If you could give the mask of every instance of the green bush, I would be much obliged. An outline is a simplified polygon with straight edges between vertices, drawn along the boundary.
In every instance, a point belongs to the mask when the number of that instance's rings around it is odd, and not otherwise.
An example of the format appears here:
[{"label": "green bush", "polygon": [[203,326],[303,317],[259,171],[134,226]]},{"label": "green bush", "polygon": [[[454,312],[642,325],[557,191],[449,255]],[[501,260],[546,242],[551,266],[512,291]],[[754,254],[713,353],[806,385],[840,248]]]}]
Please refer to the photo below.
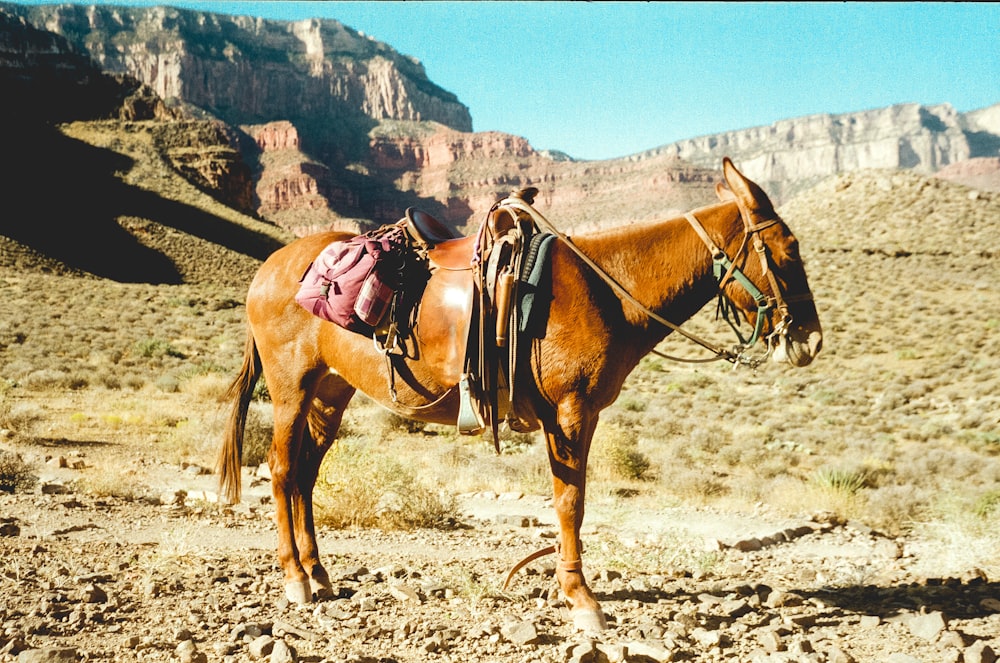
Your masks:
[{"label": "green bush", "polygon": [[814,473],[811,479],[813,484],[821,489],[844,495],[854,495],[866,486],[867,480],[866,472],[862,471],[825,468],[821,468]]},{"label": "green bush", "polygon": [[151,338],[138,340],[133,346],[134,352],[139,356],[145,358],[156,358],[166,356],[184,359],[185,355],[176,349],[167,341],[161,339]]}]

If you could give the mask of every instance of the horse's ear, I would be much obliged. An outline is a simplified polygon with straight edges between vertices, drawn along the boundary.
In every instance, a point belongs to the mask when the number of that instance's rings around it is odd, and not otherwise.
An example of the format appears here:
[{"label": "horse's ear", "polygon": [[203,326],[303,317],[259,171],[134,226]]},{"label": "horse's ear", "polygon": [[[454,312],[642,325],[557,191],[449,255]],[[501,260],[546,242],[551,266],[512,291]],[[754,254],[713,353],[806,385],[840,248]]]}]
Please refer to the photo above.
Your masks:
[{"label": "horse's ear", "polygon": [[767,196],[757,184],[747,178],[739,171],[728,157],[723,158],[723,172],[725,180],[740,206],[748,212],[759,211],[773,214],[773,206]]},{"label": "horse's ear", "polygon": [[735,200],[735,195],[721,182],[716,183],[715,191],[720,201],[725,202],[732,200]]},{"label": "horse's ear", "polygon": [[745,177],[735,166],[729,157],[727,156],[723,158],[723,172],[726,183],[731,191],[739,198],[743,192],[753,197],[747,185],[748,182]]}]

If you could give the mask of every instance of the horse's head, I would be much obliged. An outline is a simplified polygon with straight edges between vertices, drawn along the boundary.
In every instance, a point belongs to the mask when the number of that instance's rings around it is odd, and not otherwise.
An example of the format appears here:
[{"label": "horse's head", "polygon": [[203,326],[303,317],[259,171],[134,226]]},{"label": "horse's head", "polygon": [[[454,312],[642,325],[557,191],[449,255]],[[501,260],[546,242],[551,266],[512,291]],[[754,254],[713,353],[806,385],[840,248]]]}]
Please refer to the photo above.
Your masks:
[{"label": "horse's head", "polygon": [[721,276],[720,287],[725,296],[746,318],[755,329],[754,341],[758,335],[766,339],[771,358],[799,367],[809,365],[822,347],[822,330],[799,250],[797,239],[776,212],[770,200],[757,184],[746,178],[727,157],[723,162],[723,172],[728,189],[718,184],[717,193],[721,200],[733,200],[738,208],[744,231],[735,235],[735,251],[726,250],[732,258],[732,266]]}]

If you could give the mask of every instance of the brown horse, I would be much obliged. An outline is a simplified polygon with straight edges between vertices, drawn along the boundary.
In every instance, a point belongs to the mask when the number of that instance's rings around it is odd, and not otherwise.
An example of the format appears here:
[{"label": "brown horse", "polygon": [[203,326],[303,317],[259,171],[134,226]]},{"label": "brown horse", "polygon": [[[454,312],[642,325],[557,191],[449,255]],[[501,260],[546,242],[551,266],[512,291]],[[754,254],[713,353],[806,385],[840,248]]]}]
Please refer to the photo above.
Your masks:
[{"label": "brown horse", "polygon": [[[669,220],[616,227],[556,242],[551,251],[551,299],[544,336],[531,342],[524,381],[515,403],[517,411],[533,413],[533,426],[544,431],[553,482],[554,506],[559,525],[557,579],[579,629],[604,628],[604,616],[582,572],[580,531],[583,520],[587,460],[599,413],[616,399],[627,376],[647,353],[721,291],[738,313],[757,329],[770,358],[805,367],[820,350],[822,333],[796,240],[762,189],[746,178],[725,158],[722,172],[730,190],[716,187],[722,201]],[[286,596],[299,604],[328,594],[331,582],[318,557],[311,498],[321,461],[335,439],[345,409],[357,389],[393,411],[428,422],[455,424],[458,410],[457,375],[441,377],[440,360],[454,354],[458,338],[447,338],[456,316],[469,314],[465,297],[449,305],[447,292],[460,279],[471,279],[467,272],[433,269],[414,323],[418,358],[397,361],[393,389],[386,360],[370,339],[316,318],[294,302],[299,280],[314,257],[328,244],[347,235],[328,233],[301,238],[271,255],[256,274],[247,294],[248,335],[242,370],[229,391],[234,406],[219,458],[220,487],[231,501],[239,500],[242,435],[253,387],[263,371],[274,408],[274,431],[269,456],[278,535],[277,555],[284,572]],[[714,275],[713,258],[731,258]]]}]

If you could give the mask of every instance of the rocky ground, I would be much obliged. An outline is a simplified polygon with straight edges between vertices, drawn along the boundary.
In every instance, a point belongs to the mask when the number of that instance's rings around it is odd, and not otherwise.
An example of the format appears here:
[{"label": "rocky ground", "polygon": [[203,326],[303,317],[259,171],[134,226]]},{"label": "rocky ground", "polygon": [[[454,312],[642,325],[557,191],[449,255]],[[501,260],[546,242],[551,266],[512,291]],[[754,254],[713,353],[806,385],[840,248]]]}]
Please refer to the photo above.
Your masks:
[{"label": "rocky ground", "polygon": [[[660,661],[993,662],[1000,647],[1000,580],[973,568],[957,577],[926,577],[927,552],[917,540],[889,539],[862,526],[819,517],[792,523],[758,514],[732,515],[694,509],[623,516],[595,512],[585,533],[593,543],[587,572],[609,618],[609,630],[598,634],[573,632],[558,594],[551,559],[536,561],[520,572],[506,592],[500,589],[506,573],[518,559],[548,544],[554,532],[550,507],[542,497],[484,494],[463,496],[463,520],[453,531],[323,531],[320,540],[338,597],[301,608],[283,601],[267,479],[246,476],[244,503],[224,507],[212,502],[212,478],[196,467],[172,468],[157,497],[99,497],[67,488],[73,458],[31,493],[0,495],[0,661],[399,661],[540,661]],[[663,549],[667,527],[696,543],[707,564],[653,563],[667,555],[690,560],[689,551]],[[624,571],[607,549],[608,539],[665,573]]]}]

